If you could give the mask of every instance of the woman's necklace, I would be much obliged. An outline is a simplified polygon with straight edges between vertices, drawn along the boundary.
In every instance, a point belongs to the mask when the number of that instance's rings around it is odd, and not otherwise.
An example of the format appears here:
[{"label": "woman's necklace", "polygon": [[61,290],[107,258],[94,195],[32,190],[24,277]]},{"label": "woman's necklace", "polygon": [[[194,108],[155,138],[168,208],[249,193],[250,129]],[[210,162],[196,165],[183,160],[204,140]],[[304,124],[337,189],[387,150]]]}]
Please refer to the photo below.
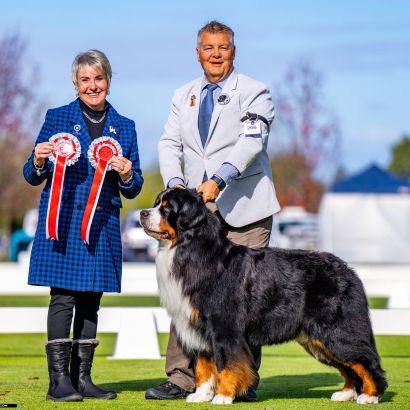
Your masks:
[{"label": "woman's necklace", "polygon": [[84,111],[82,111],[84,116],[91,122],[95,124],[101,123],[104,119],[106,116],[107,111],[105,111],[101,118],[98,120],[95,119],[90,116]]}]

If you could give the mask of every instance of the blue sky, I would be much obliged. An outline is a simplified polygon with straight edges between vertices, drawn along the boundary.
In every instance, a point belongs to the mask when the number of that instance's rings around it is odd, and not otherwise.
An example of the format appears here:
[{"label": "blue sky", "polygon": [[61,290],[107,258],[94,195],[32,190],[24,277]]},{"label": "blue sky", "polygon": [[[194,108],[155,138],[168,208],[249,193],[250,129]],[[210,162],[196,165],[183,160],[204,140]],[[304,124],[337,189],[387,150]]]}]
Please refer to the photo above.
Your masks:
[{"label": "blue sky", "polygon": [[[75,98],[70,76],[71,63],[77,53],[92,48],[103,50],[110,59],[114,73],[109,99],[119,112],[136,121],[143,170],[156,162],[156,146],[169,112],[170,100],[174,89],[202,74],[195,54],[196,32],[207,20],[218,19],[234,28],[237,51],[235,69],[268,84],[275,99],[275,87],[281,80],[287,67],[294,61],[307,60],[324,75],[324,92],[327,103],[338,116],[343,134],[341,161],[350,172],[354,172],[374,161],[386,166],[390,158],[390,148],[405,132],[410,133],[410,1],[379,1],[252,1],[132,1],[128,0],[106,1],[43,1],[18,0],[2,2],[0,36],[6,32],[16,30],[28,40],[28,60],[38,65],[40,81],[34,88],[49,108],[64,105]],[[33,139],[39,130],[34,130]]]}]

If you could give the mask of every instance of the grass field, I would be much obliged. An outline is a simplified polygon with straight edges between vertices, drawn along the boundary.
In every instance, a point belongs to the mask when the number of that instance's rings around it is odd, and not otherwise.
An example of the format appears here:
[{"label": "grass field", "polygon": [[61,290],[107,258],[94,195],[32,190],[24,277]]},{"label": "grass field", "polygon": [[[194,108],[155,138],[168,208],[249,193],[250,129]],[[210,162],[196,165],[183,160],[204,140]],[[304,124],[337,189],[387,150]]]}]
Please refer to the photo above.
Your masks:
[{"label": "grass field", "polygon": [[[144,392],[147,387],[154,386],[164,380],[164,360],[111,360],[107,358],[113,351],[115,335],[103,333],[99,336],[101,343],[96,353],[94,372],[94,381],[103,387],[113,389],[118,392],[118,400],[106,402],[90,400],[80,403],[54,403],[44,401],[48,383],[47,370],[44,348],[45,335],[0,335],[0,405],[6,403],[18,403],[25,409],[157,409],[216,408],[209,404],[188,404],[184,401],[145,401]],[[267,410],[332,409],[352,409],[363,408],[354,403],[332,403],[329,399],[331,393],[342,387],[342,379],[336,371],[319,363],[311,358],[295,343],[264,348],[261,372],[261,383],[258,391],[260,400],[254,404],[236,403],[233,408],[263,409]],[[377,337],[378,347],[383,359],[383,365],[387,373],[390,386],[379,406],[384,409],[410,409],[410,337],[387,337]],[[161,352],[164,352],[167,335],[160,335]]]},{"label": "grass field", "polygon": [[[101,343],[96,352],[93,376],[95,382],[105,388],[113,389],[118,392],[117,400],[106,402],[90,400],[80,403],[58,403],[48,402],[44,400],[48,384],[47,366],[44,350],[45,334],[0,334],[0,407],[6,403],[18,403],[25,409],[184,409],[189,408],[207,409],[216,407],[209,404],[189,404],[184,401],[146,401],[143,396],[146,388],[157,385],[164,380],[164,360],[111,360],[107,358],[114,352],[115,334],[100,334],[99,338]],[[233,408],[274,410],[335,409],[341,410],[363,408],[354,403],[333,403],[329,399],[332,393],[342,387],[342,380],[337,371],[321,364],[311,358],[295,342],[284,345],[264,348],[261,371],[261,381],[258,391],[258,403],[236,403]],[[378,347],[390,385],[380,405],[382,409],[410,409],[410,337],[384,337],[377,337]],[[104,295],[101,306],[159,306],[159,299],[154,297],[113,296]],[[0,307],[23,306],[48,306],[49,296],[14,296],[0,296]],[[368,301],[372,308],[383,308],[387,301],[381,298]],[[168,334],[160,334],[159,338],[161,355],[165,353]]]}]

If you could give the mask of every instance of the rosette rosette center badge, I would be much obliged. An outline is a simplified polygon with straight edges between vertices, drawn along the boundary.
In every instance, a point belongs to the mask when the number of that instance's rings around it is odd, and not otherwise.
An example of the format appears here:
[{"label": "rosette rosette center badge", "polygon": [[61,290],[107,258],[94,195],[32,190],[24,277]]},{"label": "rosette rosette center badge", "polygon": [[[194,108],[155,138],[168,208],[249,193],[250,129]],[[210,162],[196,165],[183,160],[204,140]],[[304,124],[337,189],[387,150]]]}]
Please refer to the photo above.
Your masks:
[{"label": "rosette rosette center badge", "polygon": [[48,158],[54,165],[54,170],[52,180],[47,212],[46,231],[46,237],[49,239],[58,240],[58,224],[62,190],[64,183],[66,168],[75,164],[78,160],[81,154],[81,146],[77,138],[73,135],[66,133],[58,133],[49,138],[49,141],[55,143],[55,148],[50,154]]},{"label": "rosette rosette center badge", "polygon": [[122,156],[122,149],[118,141],[110,137],[104,136],[94,140],[90,145],[88,151],[88,158],[92,166],[96,169],[92,185],[82,220],[81,233],[82,238],[85,243],[89,244],[89,236],[91,227],[101,190],[103,185],[106,172],[112,170],[112,168],[109,162],[113,157]]}]

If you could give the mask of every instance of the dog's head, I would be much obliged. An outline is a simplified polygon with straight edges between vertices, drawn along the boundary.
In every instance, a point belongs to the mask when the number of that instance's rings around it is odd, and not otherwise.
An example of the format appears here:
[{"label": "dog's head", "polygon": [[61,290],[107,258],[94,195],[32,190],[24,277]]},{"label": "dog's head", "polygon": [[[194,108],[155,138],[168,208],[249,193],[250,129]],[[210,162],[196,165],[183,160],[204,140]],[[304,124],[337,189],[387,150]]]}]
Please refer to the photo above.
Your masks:
[{"label": "dog's head", "polygon": [[199,228],[205,224],[208,211],[200,195],[194,190],[174,188],[163,191],[157,197],[153,208],[140,211],[140,219],[146,233],[155,238],[161,241],[170,241],[172,245],[175,245],[180,237],[185,233]]}]

